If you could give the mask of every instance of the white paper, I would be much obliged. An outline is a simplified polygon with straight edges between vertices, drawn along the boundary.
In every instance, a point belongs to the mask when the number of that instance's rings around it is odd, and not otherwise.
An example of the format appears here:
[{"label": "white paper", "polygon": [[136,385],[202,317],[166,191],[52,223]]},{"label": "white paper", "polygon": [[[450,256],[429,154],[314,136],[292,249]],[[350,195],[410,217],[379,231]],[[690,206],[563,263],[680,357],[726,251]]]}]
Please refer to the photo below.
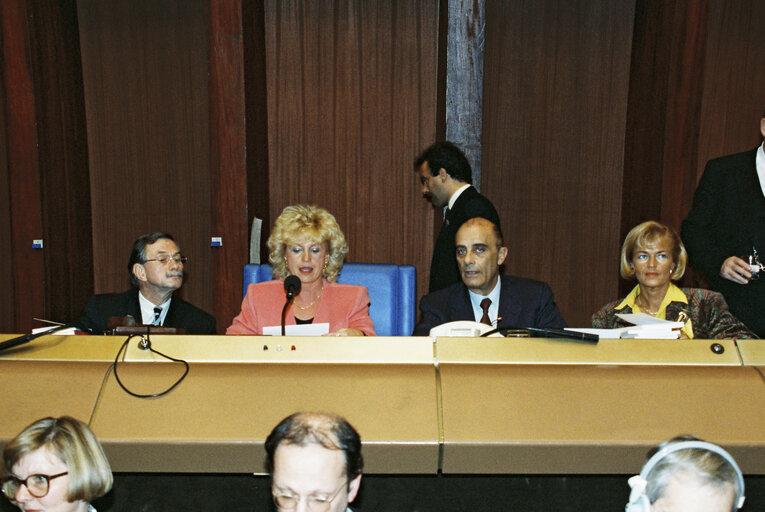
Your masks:
[{"label": "white paper", "polygon": [[622,333],[626,332],[630,327],[626,327],[622,328],[607,329],[589,328],[566,328],[563,330],[582,333],[598,335],[600,339],[618,339],[622,337]]},{"label": "white paper", "polygon": [[[57,335],[74,335],[76,328],[74,327],[70,327],[68,328],[60,330],[50,334]],[[38,328],[32,330],[32,334],[36,334],[53,329],[57,328],[59,326],[46,326]]]},{"label": "white paper", "polygon": [[[329,323],[311,323],[313,324],[285,325],[285,336],[320,336],[329,333]],[[263,328],[263,335],[281,336],[281,325],[276,326],[267,326]]]},{"label": "white paper", "polygon": [[642,326],[659,326],[673,328],[681,328],[684,324],[681,322],[675,322],[657,318],[643,313],[636,313],[628,314],[618,313],[616,316],[629,323]]}]

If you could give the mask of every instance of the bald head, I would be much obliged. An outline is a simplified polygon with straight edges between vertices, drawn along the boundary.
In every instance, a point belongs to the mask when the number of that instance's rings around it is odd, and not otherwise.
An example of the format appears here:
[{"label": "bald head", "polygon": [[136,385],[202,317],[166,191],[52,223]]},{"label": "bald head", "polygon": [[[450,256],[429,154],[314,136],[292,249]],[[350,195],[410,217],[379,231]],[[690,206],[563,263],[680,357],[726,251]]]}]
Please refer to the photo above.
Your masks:
[{"label": "bald head", "polygon": [[489,295],[498,282],[499,268],[507,256],[507,248],[502,246],[502,235],[498,226],[487,219],[481,218],[472,218],[463,223],[455,235],[456,257],[462,281],[471,292],[484,296]]},{"label": "bald head", "polygon": [[346,472],[349,479],[361,474],[363,467],[363,459],[361,453],[361,443],[359,433],[343,418],[333,414],[310,412],[299,412],[289,416],[280,422],[272,431],[266,440],[267,461],[268,471],[272,473],[274,464],[274,455],[278,447],[283,444],[303,446],[315,444],[329,450],[337,450],[343,452],[345,458]]}]

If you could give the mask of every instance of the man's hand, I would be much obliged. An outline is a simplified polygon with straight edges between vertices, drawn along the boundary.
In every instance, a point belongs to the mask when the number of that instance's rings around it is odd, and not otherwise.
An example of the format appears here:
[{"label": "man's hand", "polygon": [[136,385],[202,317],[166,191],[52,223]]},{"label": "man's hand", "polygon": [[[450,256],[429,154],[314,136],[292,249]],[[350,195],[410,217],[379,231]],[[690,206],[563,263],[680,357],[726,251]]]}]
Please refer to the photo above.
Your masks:
[{"label": "man's hand", "polygon": [[731,256],[724,261],[720,271],[720,276],[731,281],[741,284],[747,284],[752,276],[749,270],[750,268],[749,264],[744,260],[735,256]]}]

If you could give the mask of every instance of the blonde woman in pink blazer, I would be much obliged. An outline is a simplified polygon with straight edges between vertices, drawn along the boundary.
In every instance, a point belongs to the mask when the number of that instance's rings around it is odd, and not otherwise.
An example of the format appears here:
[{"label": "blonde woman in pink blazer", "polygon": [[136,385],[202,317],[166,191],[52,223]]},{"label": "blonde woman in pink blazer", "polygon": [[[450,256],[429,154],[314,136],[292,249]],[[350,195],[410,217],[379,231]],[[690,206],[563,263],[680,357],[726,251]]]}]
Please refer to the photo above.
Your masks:
[{"label": "blonde woman in pink blazer", "polygon": [[280,325],[282,308],[285,303],[284,279],[291,274],[297,276],[301,282],[301,288],[286,313],[286,325],[313,323],[329,323],[329,335],[340,336],[358,336],[375,335],[372,319],[369,315],[369,297],[366,287],[336,283],[348,248],[345,238],[335,218],[327,211],[316,206],[296,205],[286,207],[277,219],[267,243],[270,252],[269,257],[275,280],[249,285],[239,314],[227,329],[226,334],[262,334],[263,327]]}]

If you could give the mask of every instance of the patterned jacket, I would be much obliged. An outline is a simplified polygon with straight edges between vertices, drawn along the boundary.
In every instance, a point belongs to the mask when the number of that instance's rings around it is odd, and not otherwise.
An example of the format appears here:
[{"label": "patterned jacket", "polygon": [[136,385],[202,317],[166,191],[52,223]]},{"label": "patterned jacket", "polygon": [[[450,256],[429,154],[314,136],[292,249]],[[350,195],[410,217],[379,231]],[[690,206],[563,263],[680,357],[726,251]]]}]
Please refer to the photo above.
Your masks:
[{"label": "patterned jacket", "polygon": [[[694,337],[698,339],[726,339],[733,338],[740,339],[758,337],[734,316],[730,313],[727,303],[721,294],[710,290],[693,288],[681,288],[682,292],[686,295],[689,303],[671,302],[666,309],[666,320],[677,321],[682,318],[689,318],[692,323]],[[616,313],[632,313],[632,307],[626,306],[620,310],[616,309],[623,299],[608,303],[592,316],[592,327],[607,329],[626,327],[630,324],[616,317]]]}]

